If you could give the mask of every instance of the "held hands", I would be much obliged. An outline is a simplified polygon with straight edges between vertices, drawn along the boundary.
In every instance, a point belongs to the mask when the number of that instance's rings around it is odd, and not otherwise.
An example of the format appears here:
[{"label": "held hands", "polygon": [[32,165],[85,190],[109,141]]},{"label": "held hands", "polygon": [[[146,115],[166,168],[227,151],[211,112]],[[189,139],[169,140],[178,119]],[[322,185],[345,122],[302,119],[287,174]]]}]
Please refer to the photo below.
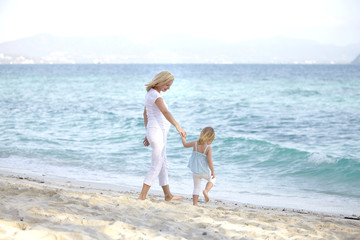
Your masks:
[{"label": "held hands", "polygon": [[183,130],[179,125],[177,128],[178,133],[179,131],[180,136],[186,138],[187,136],[187,132],[186,134],[185,130]]},{"label": "held hands", "polygon": [[149,141],[148,140],[146,136],[143,142],[144,146],[146,146],[146,147],[150,145]]}]

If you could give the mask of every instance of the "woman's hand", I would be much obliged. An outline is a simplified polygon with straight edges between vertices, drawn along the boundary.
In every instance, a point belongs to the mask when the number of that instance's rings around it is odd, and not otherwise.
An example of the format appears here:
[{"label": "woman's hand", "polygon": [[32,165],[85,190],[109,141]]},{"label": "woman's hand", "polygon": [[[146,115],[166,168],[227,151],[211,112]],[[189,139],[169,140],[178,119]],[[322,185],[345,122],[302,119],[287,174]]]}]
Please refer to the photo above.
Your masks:
[{"label": "woman's hand", "polygon": [[183,130],[179,125],[177,128],[178,133],[179,131],[180,136],[186,138],[187,136],[187,132],[186,134],[185,130]]},{"label": "woman's hand", "polygon": [[150,145],[149,141],[148,140],[146,136],[143,142],[144,146],[146,146],[146,147]]}]

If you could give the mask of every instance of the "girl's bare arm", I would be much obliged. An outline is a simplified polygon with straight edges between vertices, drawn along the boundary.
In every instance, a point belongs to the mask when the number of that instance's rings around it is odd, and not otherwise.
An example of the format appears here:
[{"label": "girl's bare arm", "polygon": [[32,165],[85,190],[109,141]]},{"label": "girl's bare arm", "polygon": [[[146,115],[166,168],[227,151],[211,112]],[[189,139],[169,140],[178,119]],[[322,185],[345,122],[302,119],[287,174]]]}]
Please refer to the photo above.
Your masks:
[{"label": "girl's bare arm", "polygon": [[194,147],[195,145],[195,141],[190,142],[186,142],[186,141],[185,137],[182,137],[182,142],[184,147],[187,148]]},{"label": "girl's bare arm", "polygon": [[212,178],[215,178],[215,173],[212,160],[212,150],[211,146],[209,146],[207,152],[207,162],[211,171]]}]

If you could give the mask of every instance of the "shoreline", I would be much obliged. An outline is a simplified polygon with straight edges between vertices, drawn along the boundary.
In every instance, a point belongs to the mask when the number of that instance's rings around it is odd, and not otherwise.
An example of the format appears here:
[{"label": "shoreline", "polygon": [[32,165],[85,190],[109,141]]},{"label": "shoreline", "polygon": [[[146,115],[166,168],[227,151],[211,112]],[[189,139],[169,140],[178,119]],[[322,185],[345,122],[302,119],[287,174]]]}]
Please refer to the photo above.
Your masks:
[{"label": "shoreline", "polygon": [[[72,177],[67,177],[55,175],[51,175],[42,173],[36,173],[33,171],[22,169],[0,168],[0,176],[9,176],[36,180],[57,185],[61,183],[64,185],[77,186],[81,186],[87,189],[105,190],[122,192],[124,191],[139,194],[141,189],[142,184],[137,187],[131,186],[124,184],[122,185],[117,183],[113,184],[106,182],[86,180],[79,180]],[[356,215],[360,218],[360,211],[358,215],[356,211],[348,212],[349,211],[334,210],[331,211],[321,206],[317,205],[319,207],[311,207],[307,204],[309,208],[296,204],[290,204],[287,202],[282,201],[284,197],[280,197],[278,203],[274,200],[259,201],[259,196],[255,196],[252,200],[249,196],[245,196],[242,200],[237,199],[231,200],[218,197],[216,193],[210,194],[211,200],[207,205],[211,204],[213,202],[222,202],[229,205],[237,206],[237,205],[261,207],[271,209],[283,210],[283,209],[300,212],[310,212],[329,215],[350,216]],[[164,194],[163,193],[160,187],[156,185],[151,188],[148,195],[161,196]],[[172,192],[173,194],[183,196],[188,199],[192,204],[192,195],[181,192],[176,192],[176,190]],[[201,193],[199,200],[200,204],[204,200]]]},{"label": "shoreline", "polygon": [[[141,186],[137,188],[132,186],[125,185],[113,184],[106,182],[99,182],[84,180],[80,180],[61,176],[40,174],[22,169],[14,169],[0,168],[0,177],[3,176],[18,178],[37,182],[48,183],[52,185],[61,185],[62,187],[69,186],[70,188],[77,187],[88,190],[92,189],[98,191],[105,191],[126,192],[140,194]],[[248,201],[226,200],[214,197],[210,193],[211,201],[205,205],[213,204],[211,202],[219,202],[227,205],[242,206],[250,206],[271,209],[275,209],[281,211],[285,209],[290,211],[299,212],[306,212],[320,214],[339,216],[354,216],[357,214],[351,213],[346,213],[338,211],[315,210],[302,207],[292,207],[284,203],[271,205],[271,203],[265,204]],[[164,195],[159,186],[153,186],[149,192],[148,196],[154,196],[159,197]],[[176,195],[184,196],[185,199],[189,199],[189,203],[192,204],[192,195],[176,192],[171,192]],[[200,194],[199,203],[205,203],[202,194]],[[360,213],[356,216],[360,218]]]},{"label": "shoreline", "polygon": [[70,179],[62,180],[46,176],[32,176],[21,173],[8,172],[0,170],[0,188],[2,193],[0,199],[0,239],[51,239],[55,238],[74,239],[149,239],[157,237],[161,239],[229,239],[233,238],[260,239],[284,239],[293,238],[317,239],[321,238],[330,239],[356,239],[360,233],[360,221],[356,220],[359,216],[347,216],[339,214],[330,214],[293,209],[277,208],[212,200],[207,204],[200,200],[200,207],[193,206],[191,198],[186,197],[182,200],[169,203],[163,200],[162,193],[151,193],[146,201],[137,200],[139,192],[120,186],[112,186],[86,182],[77,182]]}]

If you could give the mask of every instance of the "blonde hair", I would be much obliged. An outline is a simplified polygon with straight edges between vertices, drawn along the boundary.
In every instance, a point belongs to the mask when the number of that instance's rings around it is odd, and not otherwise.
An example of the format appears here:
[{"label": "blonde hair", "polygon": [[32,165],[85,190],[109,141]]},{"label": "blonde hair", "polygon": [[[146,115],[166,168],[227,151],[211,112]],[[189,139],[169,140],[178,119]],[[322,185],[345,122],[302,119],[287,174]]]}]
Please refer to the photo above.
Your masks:
[{"label": "blonde hair", "polygon": [[145,84],[146,88],[146,91],[148,91],[152,88],[156,87],[156,86],[160,85],[160,86],[172,81],[174,81],[174,77],[170,72],[166,71],[162,71],[160,72],[154,76],[154,78],[149,83]]},{"label": "blonde hair", "polygon": [[211,127],[206,127],[201,131],[200,136],[198,140],[198,144],[201,145],[205,144],[206,142],[213,141],[215,138],[215,132],[213,128]]}]

